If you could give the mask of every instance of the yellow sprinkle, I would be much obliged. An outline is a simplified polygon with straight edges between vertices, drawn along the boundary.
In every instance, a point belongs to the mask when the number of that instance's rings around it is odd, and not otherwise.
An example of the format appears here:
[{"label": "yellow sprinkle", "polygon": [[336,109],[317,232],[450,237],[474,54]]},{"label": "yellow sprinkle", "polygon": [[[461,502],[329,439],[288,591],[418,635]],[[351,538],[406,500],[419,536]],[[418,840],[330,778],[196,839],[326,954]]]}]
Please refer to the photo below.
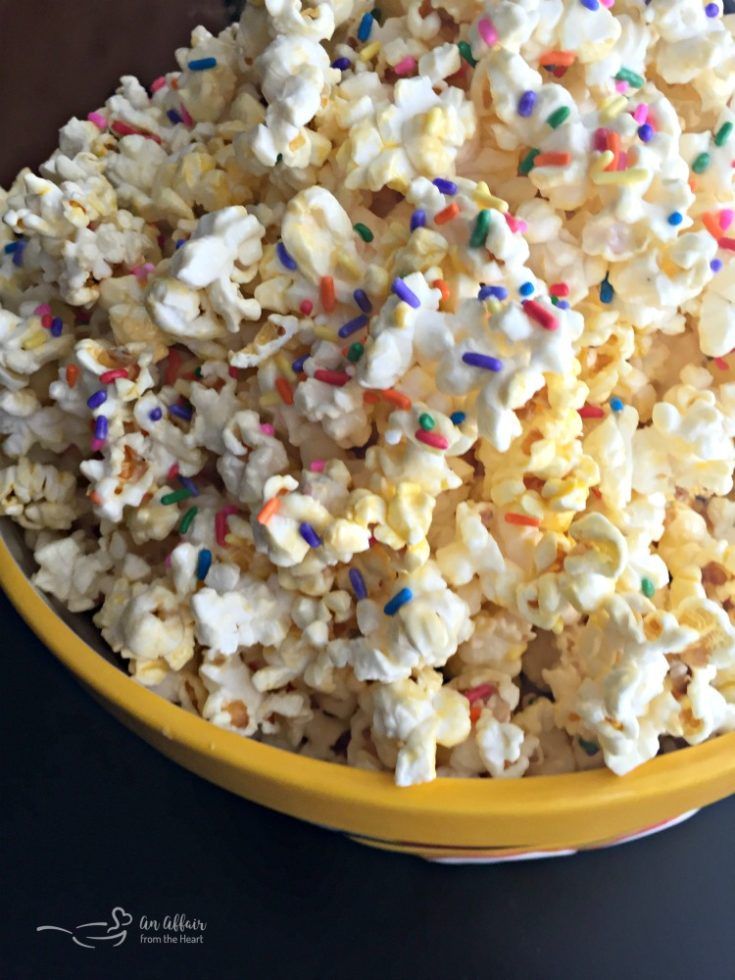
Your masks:
[{"label": "yellow sprinkle", "polygon": [[604,171],[614,160],[614,153],[610,150],[605,150],[594,160],[589,169],[589,173],[591,177]]},{"label": "yellow sprinkle", "polygon": [[406,326],[406,322],[410,309],[408,305],[402,302],[400,302],[396,307],[394,315],[396,325],[401,328]]},{"label": "yellow sprinkle", "polygon": [[270,392],[267,392],[260,396],[259,401],[260,407],[266,408],[281,404],[282,402],[280,395],[275,390]]},{"label": "yellow sprinkle", "polygon": [[375,41],[370,44],[365,46],[360,53],[360,58],[365,62],[370,61],[381,49],[381,42]]},{"label": "yellow sprinkle", "polygon": [[484,301],[485,302],[485,306],[489,312],[493,315],[497,313],[502,309],[502,305],[499,300],[493,297],[491,297]]},{"label": "yellow sprinkle", "polygon": [[32,335],[27,339],[25,341],[23,346],[25,350],[33,350],[43,345],[46,341],[47,336],[45,332],[39,332]]},{"label": "yellow sprinkle", "polygon": [[426,135],[433,136],[441,136],[445,128],[441,108],[438,106],[433,106],[425,116],[423,128]]},{"label": "yellow sprinkle", "polygon": [[274,357],[275,364],[283,376],[289,381],[294,382],[297,380],[297,376],[293,369],[289,360],[283,352],[279,352]]},{"label": "yellow sprinkle", "polygon": [[623,171],[603,172],[592,176],[592,181],[597,185],[632,185],[647,180],[650,176],[650,172],[642,168],[633,168]]},{"label": "yellow sprinkle", "polygon": [[619,95],[614,96],[604,104],[600,112],[600,119],[605,122],[609,122],[616,118],[627,107],[628,101],[625,96]]},{"label": "yellow sprinkle", "polygon": [[504,214],[509,210],[509,206],[507,202],[493,195],[490,191],[486,182],[480,181],[477,185],[474,196],[474,202],[479,206],[485,206],[493,208]]},{"label": "yellow sprinkle", "polygon": [[337,344],[339,341],[337,334],[331,329],[325,326],[316,325],[312,327],[312,331],[317,338]]}]

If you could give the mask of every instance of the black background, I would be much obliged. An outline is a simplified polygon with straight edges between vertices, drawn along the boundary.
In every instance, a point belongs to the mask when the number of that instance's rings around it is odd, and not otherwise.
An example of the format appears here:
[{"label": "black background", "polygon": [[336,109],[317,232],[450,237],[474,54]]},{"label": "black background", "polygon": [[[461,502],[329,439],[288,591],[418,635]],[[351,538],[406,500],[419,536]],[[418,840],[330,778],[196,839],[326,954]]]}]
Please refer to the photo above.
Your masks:
[{"label": "black background", "polygon": [[[497,866],[446,867],[372,850],[257,807],[212,786],[167,761],[108,716],[37,641],[1,596],[0,742],[4,759],[1,791],[0,980],[75,978],[264,978],[490,978],[534,980],[628,977],[677,980],[735,978],[732,942],[735,899],[735,855],[732,844],[735,801],[722,802],[664,834],[617,848],[554,860]],[[0,147],[0,179],[6,183],[20,164],[39,161],[54,145],[53,130],[73,112],[97,107],[120,72],[134,71],[147,81],[171,64],[170,50],[186,40],[188,26],[204,19],[217,24],[217,4],[179,0],[28,0],[21,4],[0,0],[0,97],[3,137]],[[141,947],[137,927],[119,948],[87,950],[73,945],[68,935],[34,932],[38,924],[67,925],[105,919],[117,904],[139,917],[181,913],[207,921],[203,946]]]}]

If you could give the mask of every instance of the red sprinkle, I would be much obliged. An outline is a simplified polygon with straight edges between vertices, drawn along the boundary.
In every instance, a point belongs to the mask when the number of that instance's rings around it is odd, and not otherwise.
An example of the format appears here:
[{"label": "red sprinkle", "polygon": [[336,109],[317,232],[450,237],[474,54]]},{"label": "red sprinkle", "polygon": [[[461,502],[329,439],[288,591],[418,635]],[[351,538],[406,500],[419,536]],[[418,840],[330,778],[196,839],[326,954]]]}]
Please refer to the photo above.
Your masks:
[{"label": "red sprinkle", "polygon": [[351,376],[345,372],[330,370],[320,369],[315,371],[313,377],[317,380],[330,385],[340,387],[344,386],[351,380]]},{"label": "red sprinkle", "polygon": [[52,326],[53,318],[50,314],[45,314],[41,319],[41,324],[43,328],[48,329]]},{"label": "red sprinkle", "polygon": [[309,299],[305,299],[300,303],[299,308],[300,312],[306,316],[308,316],[312,313],[314,306],[313,302]]},{"label": "red sprinkle", "polygon": [[464,696],[469,700],[472,705],[475,701],[484,700],[497,693],[497,688],[495,685],[488,683],[484,683],[463,691]]},{"label": "red sprinkle", "polygon": [[543,328],[552,331],[557,329],[559,324],[558,320],[554,315],[535,300],[528,299],[521,302],[526,314]]},{"label": "red sprinkle", "polygon": [[595,130],[593,141],[593,146],[596,151],[603,152],[607,149],[607,139],[609,131],[605,128],[599,128]]},{"label": "red sprinkle", "polygon": [[119,378],[128,378],[129,376],[127,369],[119,368],[117,369],[112,369],[102,373],[99,377],[100,383],[107,384]]},{"label": "red sprinkle", "polygon": [[505,522],[513,525],[533,527],[540,527],[542,519],[522,514],[512,512],[510,513],[506,513],[504,518]]},{"label": "red sprinkle", "polygon": [[454,202],[435,215],[434,220],[435,224],[441,225],[454,219],[459,214],[460,210],[459,205]]},{"label": "red sprinkle", "polygon": [[602,418],[605,416],[605,412],[601,407],[592,405],[585,405],[578,410],[579,415],[583,418]]},{"label": "red sprinkle", "polygon": [[226,536],[228,531],[227,520],[229,516],[238,512],[239,508],[234,505],[229,505],[216,512],[215,517],[215,535],[217,543],[222,547],[226,547]]},{"label": "red sprinkle", "polygon": [[66,366],[65,373],[66,381],[70,388],[74,388],[75,387],[79,377],[79,367],[75,364],[70,364]]},{"label": "red sprinkle", "polygon": [[173,385],[177,379],[183,360],[181,353],[175,348],[170,348],[168,352],[166,368],[164,374],[164,385]]},{"label": "red sprinkle", "polygon": [[175,461],[170,467],[167,473],[167,481],[172,482],[178,476],[179,472],[179,464]]},{"label": "red sprinkle", "polygon": [[568,297],[570,291],[567,283],[559,282],[561,283],[556,283],[549,286],[549,294],[556,297]]},{"label": "red sprinkle", "polygon": [[716,357],[713,359],[715,364],[719,369],[724,371],[729,370],[729,366],[723,357]]},{"label": "red sprinkle", "polygon": [[320,282],[320,299],[325,312],[332,312],[336,304],[336,298],[334,282],[332,276],[322,276]]},{"label": "red sprinkle", "polygon": [[448,439],[436,433],[419,428],[415,433],[415,438],[425,444],[439,450],[446,450],[449,445]]},{"label": "red sprinkle", "polygon": [[286,379],[282,377],[278,377],[275,382],[275,387],[283,403],[289,406],[294,404],[293,390]]},{"label": "red sprinkle", "polygon": [[719,247],[726,250],[730,250],[735,251],[735,238],[722,237],[718,241]]},{"label": "red sprinkle", "polygon": [[234,379],[237,380],[239,379],[239,373],[238,368],[231,366],[228,369],[228,376]]}]

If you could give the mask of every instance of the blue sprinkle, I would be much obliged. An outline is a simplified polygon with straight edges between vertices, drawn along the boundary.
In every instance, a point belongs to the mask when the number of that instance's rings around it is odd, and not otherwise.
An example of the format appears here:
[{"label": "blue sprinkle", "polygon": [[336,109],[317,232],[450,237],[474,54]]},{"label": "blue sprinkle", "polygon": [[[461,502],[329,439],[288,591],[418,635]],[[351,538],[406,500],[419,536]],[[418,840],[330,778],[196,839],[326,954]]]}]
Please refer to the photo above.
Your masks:
[{"label": "blue sprinkle", "polygon": [[22,241],[13,241],[8,243],[4,247],[4,254],[11,254],[15,252],[22,247]]},{"label": "blue sprinkle", "polygon": [[362,600],[367,597],[367,591],[363,577],[359,570],[352,568],[349,572],[349,579],[357,599]]},{"label": "blue sprinkle", "polygon": [[486,300],[492,297],[501,300],[507,299],[508,295],[508,290],[502,286],[483,285],[478,292],[478,299],[482,301]]},{"label": "blue sprinkle", "polygon": [[416,295],[405,283],[402,279],[397,277],[393,281],[391,288],[394,293],[401,301],[405,302],[414,309],[420,308],[421,304],[420,300]]},{"label": "blue sprinkle", "polygon": [[187,239],[180,239],[175,242],[175,249],[177,250],[181,248],[184,244],[186,244]]},{"label": "blue sprinkle", "polygon": [[451,196],[456,195],[458,188],[456,183],[450,180],[443,178],[435,178],[432,182],[437,189],[443,194]]},{"label": "blue sprinkle", "polygon": [[637,132],[639,137],[643,142],[647,143],[653,138],[654,134],[654,130],[652,126],[648,123],[644,123],[638,128]]},{"label": "blue sprinkle", "polygon": [[182,122],[182,119],[178,112],[174,109],[169,109],[166,114],[169,120],[174,124],[178,124]]},{"label": "blue sprinkle", "polygon": [[192,408],[188,406],[177,404],[169,405],[169,413],[175,417],[188,421],[192,418],[193,412]]},{"label": "blue sprinkle", "polygon": [[520,286],[518,291],[521,296],[526,297],[530,296],[534,293],[535,289],[534,285],[529,282],[525,282]]},{"label": "blue sprinkle", "polygon": [[57,338],[62,335],[64,325],[62,318],[57,316],[53,318],[51,323],[50,332],[53,337]]},{"label": "blue sprinkle", "polygon": [[587,9],[591,11],[597,11],[599,8],[599,0],[580,0],[581,5]]},{"label": "blue sprinkle", "polygon": [[343,339],[345,339],[362,329],[369,323],[369,318],[366,314],[361,314],[340,327],[338,331],[338,336]]},{"label": "blue sprinkle", "polygon": [[15,243],[16,247],[13,253],[12,264],[16,267],[22,267],[24,252],[27,245],[27,241],[22,239]]},{"label": "blue sprinkle", "polygon": [[668,217],[668,223],[673,226],[677,226],[681,224],[683,220],[683,215],[679,212],[674,210]]},{"label": "blue sprinkle", "polygon": [[413,212],[410,221],[410,229],[412,232],[426,225],[426,212],[422,209],[418,209]]},{"label": "blue sprinkle", "polygon": [[276,246],[276,250],[279,260],[283,266],[290,270],[296,270],[298,267],[296,262],[290,254],[283,243],[284,242],[279,241]]},{"label": "blue sprinkle", "polygon": [[522,117],[529,117],[533,112],[537,99],[535,92],[529,90],[523,93],[518,102],[517,109],[517,113]]},{"label": "blue sprinkle", "polygon": [[624,404],[622,400],[619,397],[615,396],[610,399],[610,407],[613,412],[619,412],[623,410]]},{"label": "blue sprinkle", "polygon": [[199,581],[203,581],[206,577],[210,569],[212,562],[212,552],[208,549],[201,549],[198,555],[196,570],[196,576]]},{"label": "blue sprinkle", "polygon": [[336,59],[331,63],[331,67],[338,70],[343,71],[348,70],[351,66],[351,61],[346,57],[341,57]]},{"label": "blue sprinkle", "polygon": [[162,417],[162,410],[159,406],[150,411],[148,416],[151,421],[159,421]]},{"label": "blue sprinkle", "polygon": [[715,3],[709,3],[705,6],[704,11],[708,18],[716,18],[719,14],[719,6]]},{"label": "blue sprinkle", "polygon": [[369,314],[372,312],[373,308],[371,301],[364,290],[360,288],[353,291],[353,297],[357,305],[364,313]]},{"label": "blue sprinkle", "polygon": [[200,496],[200,492],[198,488],[192,479],[188,477],[179,475],[178,479],[182,486],[190,492],[193,497],[197,497]]},{"label": "blue sprinkle", "polygon": [[192,71],[203,71],[211,69],[217,66],[217,59],[214,57],[205,57],[200,59],[196,59],[188,62],[188,68]]},{"label": "blue sprinkle", "polygon": [[614,296],[614,289],[606,277],[600,284],[599,291],[599,297],[601,302],[607,304],[612,303]]},{"label": "blue sprinkle", "polygon": [[389,616],[395,615],[399,610],[403,606],[412,600],[413,596],[412,590],[408,587],[404,587],[384,605],[384,613]]},{"label": "blue sprinkle", "polygon": [[465,421],[466,417],[466,413],[461,411],[457,411],[450,415],[450,419],[454,425],[459,426]]},{"label": "blue sprinkle", "polygon": [[723,265],[723,261],[715,257],[710,263],[710,267],[713,272],[717,273],[722,269]]},{"label": "blue sprinkle", "polygon": [[108,420],[105,416],[101,415],[96,418],[95,425],[95,438],[99,440],[106,440],[108,433]]},{"label": "blue sprinkle", "polygon": [[462,355],[462,361],[469,366],[477,367],[495,372],[502,370],[502,361],[494,357],[474,352],[467,352]]},{"label": "blue sprinkle", "polygon": [[371,12],[367,12],[363,16],[358,27],[357,33],[357,37],[360,42],[364,42],[368,40],[370,36],[374,19]]},{"label": "blue sprinkle", "polygon": [[303,371],[306,360],[310,357],[310,353],[306,353],[293,361],[291,366],[293,371],[298,374]]},{"label": "blue sprinkle", "polygon": [[103,404],[107,399],[107,392],[103,389],[94,393],[88,398],[87,403],[88,407],[94,410]]},{"label": "blue sprinkle", "polygon": [[303,522],[299,526],[299,532],[302,537],[311,548],[319,548],[323,542],[312,526],[309,523]]},{"label": "blue sprinkle", "polygon": [[569,309],[570,305],[568,301],[561,299],[557,299],[556,306],[560,309],[564,310]]}]

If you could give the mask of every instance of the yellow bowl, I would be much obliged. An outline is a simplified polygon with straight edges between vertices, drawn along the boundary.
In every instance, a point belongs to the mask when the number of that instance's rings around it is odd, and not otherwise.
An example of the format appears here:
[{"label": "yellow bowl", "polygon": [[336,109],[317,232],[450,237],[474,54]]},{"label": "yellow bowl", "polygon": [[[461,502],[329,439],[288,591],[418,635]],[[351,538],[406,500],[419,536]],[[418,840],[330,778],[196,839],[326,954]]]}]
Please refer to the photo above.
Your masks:
[{"label": "yellow bowl", "polygon": [[28,580],[33,563],[16,528],[4,520],[0,542],[0,583],[30,627],[113,715],[168,757],[201,776],[244,797],[287,814],[333,829],[373,846],[444,860],[490,860],[562,853],[607,845],[677,821],[690,811],[735,792],[735,732],[703,744],[658,757],[622,779],[602,770],[518,780],[439,779],[428,785],[398,790],[388,774],[376,774],[301,757],[224,731],[142,688],[115,664],[85,617],[73,616],[43,597]]}]

